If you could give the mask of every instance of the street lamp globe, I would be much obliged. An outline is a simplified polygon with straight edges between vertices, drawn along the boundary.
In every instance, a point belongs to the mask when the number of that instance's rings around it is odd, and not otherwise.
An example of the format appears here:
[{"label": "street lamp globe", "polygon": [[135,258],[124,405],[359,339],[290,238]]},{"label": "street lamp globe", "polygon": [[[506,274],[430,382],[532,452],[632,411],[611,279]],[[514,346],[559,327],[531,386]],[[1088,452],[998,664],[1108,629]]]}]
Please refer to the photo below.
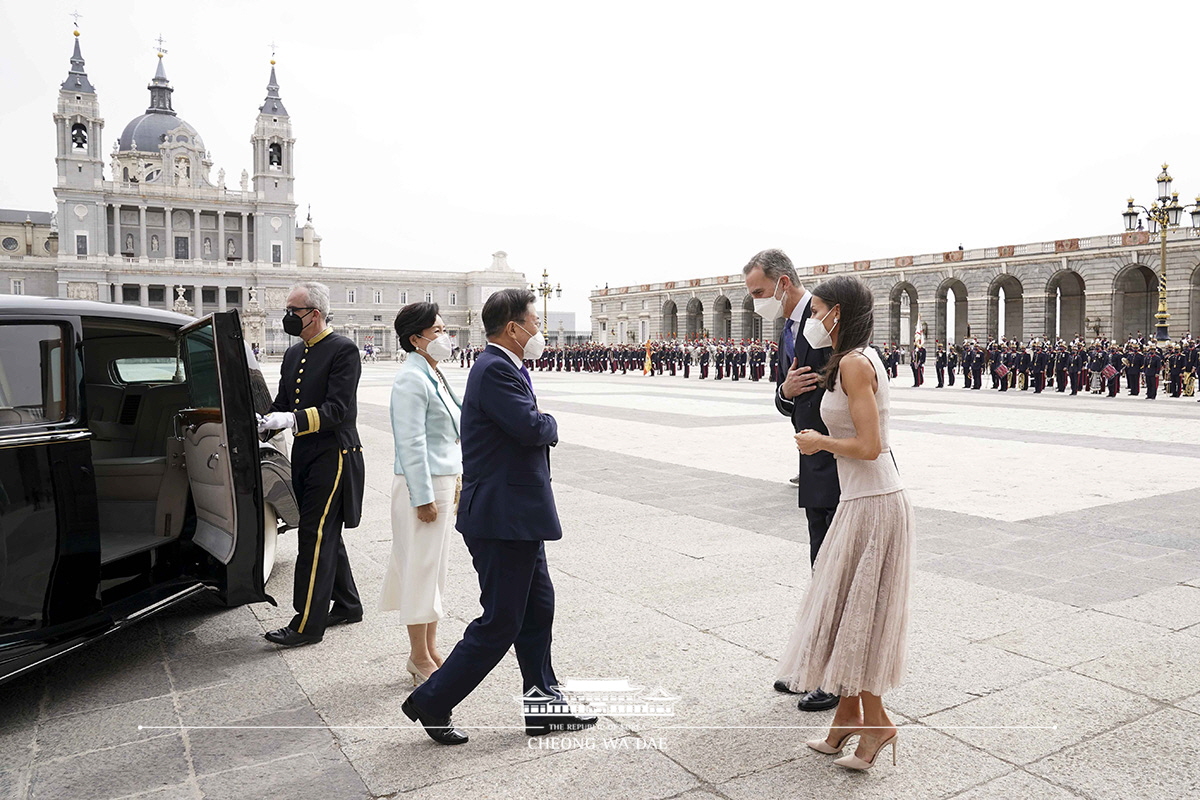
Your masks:
[{"label": "street lamp globe", "polygon": [[1165,205],[1167,201],[1171,196],[1172,188],[1172,179],[1167,170],[1168,164],[1164,163],[1160,174],[1156,180],[1158,187],[1158,199]]},{"label": "street lamp globe", "polygon": [[1128,204],[1127,208],[1122,215],[1124,219],[1126,231],[1134,231],[1136,227],[1138,216],[1138,212],[1134,207],[1134,200],[1132,197],[1128,199]]},{"label": "street lamp globe", "polygon": [[1183,209],[1179,203],[1177,192],[1173,192],[1170,203],[1166,206],[1169,224],[1171,228],[1178,227]]}]

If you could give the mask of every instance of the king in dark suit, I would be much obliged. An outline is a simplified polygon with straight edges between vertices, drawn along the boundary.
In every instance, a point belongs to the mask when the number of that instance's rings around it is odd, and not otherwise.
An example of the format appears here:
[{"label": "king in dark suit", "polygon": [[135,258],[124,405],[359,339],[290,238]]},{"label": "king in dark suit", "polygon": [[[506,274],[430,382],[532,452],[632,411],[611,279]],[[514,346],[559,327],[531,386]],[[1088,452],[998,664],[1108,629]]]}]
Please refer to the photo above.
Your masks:
[{"label": "king in dark suit", "polygon": [[[563,537],[551,487],[550,448],[559,442],[555,418],[539,411],[530,376],[521,360],[537,360],[544,346],[533,292],[506,288],[493,294],[485,303],[481,315],[489,341],[468,377],[461,414],[463,481],[456,526],[464,538],[480,581],[482,614],[468,625],[461,640],[441,665],[402,705],[406,716],[421,723],[431,738],[442,744],[462,744],[468,737],[451,724],[451,711],[493,670],[510,648],[514,646],[525,690],[556,698],[558,682],[551,663],[551,635],[554,612],[554,590],[547,568],[544,542]],[[594,725],[597,718],[555,714],[524,717],[527,735],[578,730]]]},{"label": "king in dark suit", "polygon": [[[779,343],[779,364],[775,406],[781,414],[790,418],[795,432],[805,429],[828,433],[819,413],[824,391],[816,381],[831,353],[831,347],[813,348],[802,333],[811,311],[811,295],[800,285],[792,261],[779,249],[760,251],[743,269],[746,286],[754,300],[755,310],[768,323],[782,315],[786,319]],[[822,450],[815,455],[799,455],[798,504],[806,513],[810,545],[810,564],[814,564],[839,502],[840,488],[835,460],[831,453]],[[817,689],[804,695],[799,702],[799,709],[815,711],[837,706],[838,697]],[[785,682],[778,681],[774,688],[789,692]]]}]

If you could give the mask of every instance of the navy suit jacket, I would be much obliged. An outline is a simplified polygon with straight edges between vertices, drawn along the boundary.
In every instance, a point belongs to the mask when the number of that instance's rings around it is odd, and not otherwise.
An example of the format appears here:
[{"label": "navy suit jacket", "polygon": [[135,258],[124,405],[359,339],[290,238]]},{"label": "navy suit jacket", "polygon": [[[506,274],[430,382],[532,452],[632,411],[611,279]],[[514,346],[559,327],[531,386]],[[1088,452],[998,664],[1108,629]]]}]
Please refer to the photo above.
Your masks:
[{"label": "navy suit jacket", "polygon": [[[825,450],[812,455],[799,455],[799,481],[798,506],[804,508],[836,508],[839,502],[840,487],[834,455]],[[783,398],[779,390],[792,364],[784,362],[784,344],[782,334],[778,344],[780,364],[775,395],[775,405],[780,413],[791,418],[795,432],[808,428],[828,435],[828,431],[820,415],[820,408],[825,389],[818,388],[789,400]],[[813,372],[821,372],[832,352],[831,348],[812,349],[803,333],[804,323],[811,315],[811,301],[794,327],[795,341],[794,348],[798,366],[810,366]]]},{"label": "navy suit jacket", "polygon": [[503,352],[489,346],[480,353],[468,377],[461,411],[461,439],[463,462],[463,483],[456,523],[457,531],[470,538],[532,541],[561,539],[562,532],[551,487],[549,448],[558,443],[557,424],[553,417],[538,410],[535,396],[519,370]]}]

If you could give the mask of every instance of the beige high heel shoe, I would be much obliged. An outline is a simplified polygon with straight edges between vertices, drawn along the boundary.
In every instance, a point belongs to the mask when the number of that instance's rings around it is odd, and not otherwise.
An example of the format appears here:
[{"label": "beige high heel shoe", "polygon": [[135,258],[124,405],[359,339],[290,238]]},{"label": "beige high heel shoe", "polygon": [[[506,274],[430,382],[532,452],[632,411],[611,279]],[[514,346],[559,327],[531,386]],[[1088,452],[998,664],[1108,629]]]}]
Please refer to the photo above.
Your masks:
[{"label": "beige high heel shoe", "polygon": [[861,732],[862,728],[854,728],[845,733],[835,745],[830,745],[827,740],[828,736],[824,739],[819,739],[809,740],[805,742],[808,747],[820,753],[828,755],[837,753],[841,753],[848,739],[852,736]]},{"label": "beige high heel shoe", "polygon": [[869,761],[863,759],[853,754],[834,760],[834,764],[851,770],[864,771],[873,767],[880,752],[886,747],[890,745],[892,750],[893,767],[897,763],[896,750],[896,745],[898,736],[898,732],[882,742]]},{"label": "beige high heel shoe", "polygon": [[412,677],[414,687],[419,686],[428,679],[429,676],[420,672],[410,657],[409,657],[406,664],[406,668]]}]

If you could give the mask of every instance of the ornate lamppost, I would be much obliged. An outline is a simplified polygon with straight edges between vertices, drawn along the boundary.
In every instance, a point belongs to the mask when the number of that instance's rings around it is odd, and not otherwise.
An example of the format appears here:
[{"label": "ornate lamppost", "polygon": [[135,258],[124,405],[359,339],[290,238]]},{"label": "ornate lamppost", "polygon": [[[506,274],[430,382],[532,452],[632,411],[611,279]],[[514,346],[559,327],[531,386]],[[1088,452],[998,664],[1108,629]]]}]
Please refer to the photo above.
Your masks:
[{"label": "ornate lamppost", "polygon": [[542,322],[543,330],[549,325],[548,312],[548,299],[551,294],[555,294],[560,300],[562,291],[560,283],[556,287],[551,285],[548,280],[548,271],[544,268],[542,284],[530,286],[531,290],[542,296],[544,304],[544,311],[542,317]]},{"label": "ornate lamppost", "polygon": [[[1172,179],[1167,170],[1169,165],[1164,162],[1161,173],[1157,176],[1158,198],[1149,208],[1135,204],[1132,197],[1128,199],[1127,209],[1122,213],[1127,231],[1135,231],[1140,215],[1139,208],[1149,222],[1150,233],[1158,232],[1160,240],[1160,262],[1158,280],[1158,290],[1159,300],[1155,328],[1155,340],[1161,344],[1169,341],[1168,328],[1169,315],[1167,300],[1167,247],[1168,229],[1178,228],[1182,212],[1190,209],[1193,229],[1200,229],[1200,195],[1195,204],[1184,206],[1179,203],[1178,192],[1172,192]],[[1114,339],[1117,323],[1114,319]]]}]

